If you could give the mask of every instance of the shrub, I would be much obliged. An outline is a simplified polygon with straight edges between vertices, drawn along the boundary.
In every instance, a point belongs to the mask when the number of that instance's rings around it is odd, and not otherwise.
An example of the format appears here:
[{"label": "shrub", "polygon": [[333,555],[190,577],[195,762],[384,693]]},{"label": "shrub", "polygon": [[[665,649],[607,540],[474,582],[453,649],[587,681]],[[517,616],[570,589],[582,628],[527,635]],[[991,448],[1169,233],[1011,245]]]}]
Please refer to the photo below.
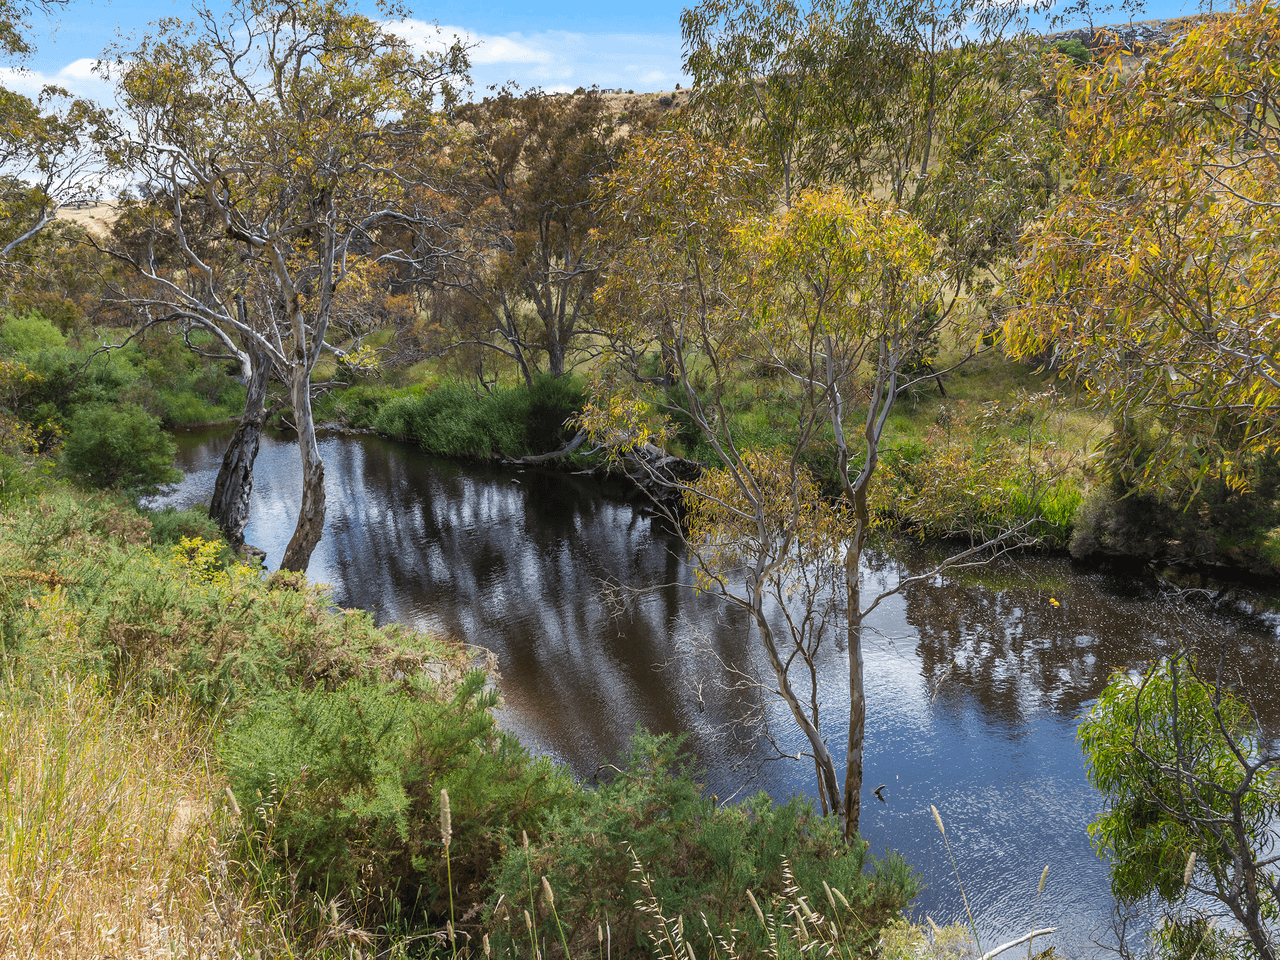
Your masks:
[{"label": "shrub", "polygon": [[[1150,666],[1141,679],[1117,670],[1080,726],[1078,738],[1087,757],[1089,782],[1105,796],[1106,808],[1089,827],[1090,838],[1110,870],[1112,892],[1122,904],[1162,901],[1178,929],[1166,932],[1160,956],[1173,957],[1245,955],[1250,945],[1256,956],[1275,956],[1276,932],[1270,921],[1280,909],[1280,888],[1270,873],[1280,811],[1279,757],[1267,748],[1253,711],[1217,677],[1204,675],[1190,652],[1184,651]],[[1208,916],[1225,908],[1238,924],[1225,938],[1209,938]]]},{"label": "shrub", "polygon": [[183,474],[174,468],[175,444],[161,429],[159,423],[136,404],[124,404],[115,407],[104,404],[90,404],[75,411],[70,418],[69,431],[62,453],[62,466],[72,476],[93,487],[116,489],[134,496],[152,495],[166,485],[181,480]]},{"label": "shrub", "polygon": [[581,382],[569,377],[555,378],[543,375],[536,378],[533,387],[499,388],[483,395],[460,383],[446,383],[427,393],[392,395],[371,419],[375,429],[385,434],[414,441],[426,451],[444,456],[487,457],[498,455],[511,458],[556,450],[567,438],[565,424],[585,403],[585,389]]},{"label": "shrub", "polygon": [[[77,669],[106,677],[115,688],[150,697],[182,696],[202,710],[237,709],[250,700],[287,686],[336,688],[351,680],[388,680],[426,669],[458,671],[459,645],[393,625],[378,627],[366,612],[334,610],[328,594],[286,575],[263,580],[256,569],[226,562],[223,542],[191,539],[180,557],[168,545],[152,552],[152,523],[117,498],[55,488],[6,517],[15,521],[0,539],[0,638],[8,670],[42,659],[41,647],[58,645],[64,632],[51,626],[32,631],[23,626],[27,610],[40,610],[55,586],[73,613]],[[209,565],[200,544],[214,544],[218,557]]]},{"label": "shrub", "polygon": [[566,422],[583,410],[588,397],[584,383],[578,378],[566,376],[558,377],[542,374],[534,378],[533,386],[529,391],[529,404],[527,414],[526,445],[530,453],[546,453],[561,448],[570,438],[571,430],[566,429]]},{"label": "shrub", "polygon": [[183,539],[201,538],[208,541],[218,542],[223,538],[217,525],[208,515],[207,510],[196,508],[180,510],[173,507],[166,507],[158,510],[145,510],[144,514],[151,524],[151,539],[154,544],[166,546],[175,545]]},{"label": "shrub", "polygon": [[[277,841],[288,852],[285,866],[302,884],[326,897],[370,898],[383,916],[449,919],[450,901],[447,877],[452,874],[455,910],[461,915],[486,894],[493,865],[521,830],[536,831],[545,814],[578,792],[570,777],[545,758],[533,760],[515,738],[498,730],[491,712],[497,692],[485,689],[485,675],[475,670],[449,695],[426,676],[417,675],[396,683],[353,683],[334,691],[292,691],[261,703],[233,725],[222,752],[232,787],[243,807],[270,821]],[[446,868],[440,818],[440,791],[446,788],[451,799],[451,864]]]},{"label": "shrub", "polygon": [[[839,890],[855,910],[840,917],[845,943],[864,952],[874,948],[880,927],[895,917],[919,890],[919,883],[899,857],[873,862],[862,843],[846,846],[835,821],[817,815],[809,802],[797,799],[777,806],[763,793],[745,802],[723,807],[701,793],[679,739],[639,732],[619,773],[608,783],[585,795],[583,805],[560,808],[544,829],[544,843],[512,848],[503,862],[491,902],[491,920],[500,955],[508,947],[519,956],[529,946],[523,911],[527,908],[547,942],[543,954],[556,953],[561,928],[572,956],[595,955],[598,925],[609,925],[615,956],[648,956],[647,934],[654,929],[655,917],[635,908],[636,901],[651,896],[666,918],[684,917],[694,955],[710,955],[710,937],[698,918],[703,915],[713,934],[729,936],[732,927],[747,932],[738,942],[760,951],[768,940],[746,896],[748,889],[763,904],[785,897],[791,883],[814,904],[828,902],[823,884]],[[552,919],[535,887],[544,875],[555,892],[556,917]],[[640,885],[637,864],[645,871],[647,883]]]},{"label": "shrub", "polygon": [[1049,46],[1047,50],[1067,57],[1082,65],[1091,62],[1092,54],[1079,38],[1060,39]]},{"label": "shrub", "polygon": [[22,357],[34,356],[43,350],[59,349],[66,346],[66,339],[56,326],[39,314],[27,313],[22,315],[6,317],[0,325],[0,342],[6,351]]},{"label": "shrub", "polygon": [[[34,492],[46,478],[48,461],[34,456],[40,447],[38,435],[25,424],[8,416],[4,411],[0,409],[0,506],[16,503]],[[0,360],[0,387],[3,387],[4,362]]]},{"label": "shrub", "polygon": [[1026,534],[1044,546],[1062,548],[1068,544],[1081,500],[1079,484],[1065,472],[1068,464],[1054,443],[1015,439],[1026,427],[1018,422],[1022,404],[1005,411],[995,404],[986,404],[974,414],[961,402],[957,413],[930,428],[923,442],[904,444],[883,454],[884,472],[877,507],[882,517],[909,527],[926,536],[988,538],[1027,522]]},{"label": "shrub", "polygon": [[413,393],[408,389],[358,383],[347,389],[332,392],[317,400],[315,413],[318,419],[336,419],[350,426],[362,429],[372,429],[382,409],[399,398],[406,397],[412,399]]}]

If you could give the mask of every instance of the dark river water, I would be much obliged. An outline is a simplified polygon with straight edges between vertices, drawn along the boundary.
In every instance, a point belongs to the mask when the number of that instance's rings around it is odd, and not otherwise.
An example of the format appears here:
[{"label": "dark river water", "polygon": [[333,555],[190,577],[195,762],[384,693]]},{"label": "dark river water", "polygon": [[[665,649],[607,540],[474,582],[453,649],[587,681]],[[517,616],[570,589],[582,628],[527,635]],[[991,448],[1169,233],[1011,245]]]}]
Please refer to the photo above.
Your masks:
[{"label": "dark river water", "polygon": [[[692,575],[663,525],[593,481],[547,472],[515,472],[454,464],[377,437],[332,437],[321,442],[328,494],[328,522],[307,574],[331,586],[336,603],[427,630],[443,631],[494,651],[501,676],[503,725],[588,780],[622,751],[638,723],[658,732],[684,732],[704,767],[706,787],[723,799],[765,789],[777,799],[814,790],[812,763],[778,758],[752,730],[750,719],[764,715],[783,754],[805,748],[778,701],[756,691],[725,693],[729,669],[765,669],[745,619],[687,588]],[[1135,668],[1188,640],[1215,654],[1226,643],[1228,669],[1241,680],[1270,737],[1280,731],[1280,622],[1265,597],[1247,594],[1227,605],[1183,604],[1145,580],[1079,572],[1058,558],[1011,558],[989,567],[938,577],[880,605],[865,645],[868,710],[861,831],[875,852],[898,850],[928,884],[915,909],[942,924],[964,918],[959,888],[929,806],[941,812],[985,949],[1037,926],[1057,926],[1052,945],[1072,956],[1092,955],[1113,939],[1107,873],[1091,848],[1085,828],[1103,805],[1087,782],[1075,728],[1114,668]],[[265,550],[274,568],[293,530],[299,494],[297,450],[266,437],[257,464],[248,541]],[[226,434],[179,434],[185,483],[158,504],[207,503]],[[828,730],[841,731],[847,712],[846,652],[830,643],[821,692]],[[928,568],[928,557],[907,551],[874,557],[864,572],[866,584],[883,587]],[[650,589],[612,603],[606,585]],[[1046,863],[1049,880],[1036,908],[1036,886]]]}]

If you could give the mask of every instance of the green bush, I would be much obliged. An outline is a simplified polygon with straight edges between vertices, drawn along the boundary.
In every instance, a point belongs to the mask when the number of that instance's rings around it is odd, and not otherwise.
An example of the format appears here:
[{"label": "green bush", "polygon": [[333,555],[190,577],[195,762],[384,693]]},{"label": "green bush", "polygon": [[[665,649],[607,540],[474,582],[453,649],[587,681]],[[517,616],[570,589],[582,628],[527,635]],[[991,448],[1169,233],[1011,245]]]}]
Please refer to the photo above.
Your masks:
[{"label": "green bush", "polygon": [[[1140,679],[1123,670],[1115,671],[1081,725],[1077,736],[1087,758],[1088,781],[1105,797],[1106,808],[1087,828],[1095,848],[1110,870],[1112,894],[1125,906],[1160,903],[1175,926],[1154,938],[1158,955],[1163,958],[1275,956],[1276,928],[1268,921],[1280,914],[1280,889],[1268,875],[1276,843],[1280,801],[1279,759],[1269,750],[1253,710],[1227,687],[1220,674],[1202,673],[1193,655],[1186,649],[1149,667]],[[1228,910],[1236,924],[1223,926],[1225,937],[1211,937],[1205,918]]]},{"label": "green bush", "polygon": [[1009,413],[985,404],[976,416],[966,412],[962,401],[959,414],[931,427],[923,440],[905,443],[882,452],[882,477],[877,488],[875,507],[883,520],[894,522],[923,536],[975,538],[989,538],[1027,523],[1022,532],[1043,547],[1062,549],[1069,543],[1082,495],[1079,483],[1065,471],[1065,464],[1055,456],[1056,445],[1016,438],[1026,428],[1010,421]]},{"label": "green bush", "polygon": [[62,466],[72,476],[93,487],[115,489],[136,496],[154,494],[164,486],[181,480],[183,474],[173,467],[176,445],[161,429],[159,423],[136,404],[123,404],[115,407],[97,403],[78,408],[70,417],[68,436],[62,451]]},{"label": "green bush", "polygon": [[[183,514],[160,512],[156,527],[125,500],[110,494],[91,494],[59,484],[45,491],[38,502],[20,505],[29,518],[6,528],[0,553],[0,625],[9,610],[23,616],[40,595],[40,585],[22,571],[53,569],[75,611],[78,671],[101,676],[116,688],[144,698],[183,697],[201,710],[236,710],[254,699],[286,687],[334,689],[352,680],[387,680],[458,660],[458,645],[394,625],[379,627],[364,611],[336,611],[329,596],[296,575],[277,573],[264,581],[257,570],[218,562],[223,541],[199,540],[193,552],[156,543],[182,531]],[[8,666],[39,657],[29,650],[13,649]],[[200,544],[215,548],[208,563]],[[25,642],[43,642],[28,631]]]},{"label": "green bush", "polygon": [[1063,39],[1056,41],[1047,48],[1050,51],[1067,57],[1082,65],[1091,62],[1092,54],[1080,39],[1073,38],[1071,39]]},{"label": "green bush", "polygon": [[[488,892],[493,866],[521,830],[535,832],[547,812],[577,795],[578,789],[566,773],[544,758],[534,760],[513,737],[498,730],[491,711],[498,695],[485,687],[485,675],[474,670],[449,697],[433,682],[418,675],[393,684],[353,683],[334,691],[292,691],[259,703],[232,726],[222,751],[233,790],[244,810],[258,809],[286,863],[282,865],[303,885],[328,897],[368,899],[382,917],[449,919],[450,906],[448,876],[452,876],[454,909],[460,917]],[[440,801],[442,788],[451,797],[451,861],[447,866],[441,832]]]},{"label": "green bush", "polygon": [[383,407],[402,397],[414,398],[416,392],[413,388],[395,387],[358,383],[347,389],[333,391],[318,399],[315,405],[315,414],[318,420],[333,419],[359,429],[374,429],[376,420]]},{"label": "green bush", "polygon": [[144,514],[151,524],[151,540],[154,545],[163,546],[172,546],[178,544],[183,538],[192,539],[198,538],[213,542],[222,541],[222,534],[216,523],[210,518],[206,510],[198,508],[189,508],[181,510],[171,506],[156,510],[145,510]]},{"label": "green bush", "polygon": [[531,453],[550,452],[560,448],[570,439],[575,431],[566,427],[566,421],[583,411],[587,398],[587,392],[582,379],[568,376],[554,377],[544,374],[536,377],[529,393],[529,404],[527,414],[526,445]]},{"label": "green bush", "polygon": [[[238,417],[243,411],[245,388],[234,376],[238,371],[234,365],[207,360],[186,347],[182,341],[171,336],[161,335],[138,338],[128,356],[138,369],[138,377],[122,398],[138,403],[168,426],[217,422]],[[192,339],[199,346],[202,342],[197,332]]]},{"label": "green bush", "polygon": [[496,389],[489,393],[478,393],[462,383],[450,382],[422,394],[393,393],[371,418],[373,428],[384,434],[413,441],[428,452],[448,456],[477,457],[503,456],[512,458],[557,450],[568,438],[567,420],[583,408],[586,388],[574,378],[537,377],[532,388],[521,386]]},{"label": "green bush", "polygon": [[[701,916],[716,935],[729,936],[737,928],[739,950],[762,951],[768,939],[746,896],[749,889],[763,907],[788,898],[787,864],[799,893],[841,924],[843,941],[859,954],[873,951],[881,927],[899,914],[919,890],[919,882],[899,857],[873,861],[862,844],[845,845],[835,820],[818,816],[808,801],[794,799],[776,807],[764,793],[739,804],[721,806],[701,793],[679,739],[638,733],[621,770],[610,782],[585,795],[583,805],[562,807],[545,827],[542,844],[512,848],[503,863],[491,901],[491,924],[499,955],[508,947],[518,956],[530,952],[524,909],[530,911],[544,955],[558,955],[561,929],[572,956],[595,955],[598,925],[609,925],[615,957],[648,956],[647,937],[656,920],[634,905],[650,893],[666,919],[684,918],[685,933],[699,957],[713,952]],[[828,910],[824,882],[845,897],[853,909]],[[538,886],[544,875],[554,890],[556,914],[552,918]],[[638,882],[637,862],[650,879],[647,892]]]},{"label": "green bush", "polygon": [[66,339],[58,328],[42,316],[32,313],[3,318],[0,322],[0,342],[6,351],[22,358],[32,357],[44,350],[56,350],[66,346]]}]

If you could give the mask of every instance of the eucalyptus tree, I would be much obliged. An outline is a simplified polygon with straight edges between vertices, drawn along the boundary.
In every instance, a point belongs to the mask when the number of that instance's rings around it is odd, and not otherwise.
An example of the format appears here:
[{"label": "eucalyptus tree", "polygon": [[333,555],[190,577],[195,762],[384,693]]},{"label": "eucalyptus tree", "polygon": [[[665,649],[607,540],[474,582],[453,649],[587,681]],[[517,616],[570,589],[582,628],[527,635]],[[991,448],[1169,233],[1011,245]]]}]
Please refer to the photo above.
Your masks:
[{"label": "eucalyptus tree", "polygon": [[[683,481],[657,468],[657,479],[684,496],[686,543],[696,564],[699,585],[749,614],[771,671],[765,685],[777,692],[807,742],[824,811],[840,817],[852,842],[859,822],[866,704],[862,655],[864,619],[884,598],[863,596],[860,565],[875,519],[873,491],[885,430],[896,399],[912,383],[911,360],[940,322],[958,326],[964,312],[944,306],[947,278],[937,241],[910,215],[890,202],[855,198],[841,188],[799,192],[790,207],[775,208],[764,166],[740,146],[712,144],[676,130],[636,142],[613,178],[606,229],[616,250],[599,298],[618,341],[658,346],[670,366],[672,387],[638,375],[631,353],[619,352],[584,419],[597,436],[620,450],[666,446],[678,422],[709,452],[700,478]],[[841,620],[848,657],[848,717],[841,777],[819,688],[819,666]],[[774,429],[763,439],[735,415],[743,384],[763,375],[774,397]],[[1018,533],[1013,529],[951,558],[949,564],[976,561]],[[839,488],[833,497],[823,485],[828,476]],[[892,593],[935,572],[900,582]]]},{"label": "eucalyptus tree", "polygon": [[[140,281],[123,296],[143,319],[201,326],[240,357],[252,381],[256,358],[265,358],[287,385],[299,442],[303,485],[299,519],[280,566],[303,571],[322,533],[325,510],[324,474],[311,407],[311,376],[334,322],[357,307],[378,280],[385,259],[404,260],[403,251],[379,248],[378,232],[394,227],[428,238],[438,225],[437,213],[414,202],[401,155],[413,156],[435,127],[424,105],[453,102],[456,83],[465,77],[466,51],[458,44],[419,54],[387,24],[358,13],[344,0],[235,0],[224,14],[200,5],[191,24],[166,19],[132,48],[119,50],[107,73],[116,80],[121,111],[120,145],[114,159],[147,185],[150,241],[132,246],[114,245],[112,252],[133,267]],[[422,244],[414,268],[429,271],[435,244]],[[162,236],[177,263],[166,263],[156,252]]]},{"label": "eucalyptus tree", "polygon": [[794,0],[704,0],[682,13],[686,71],[693,79],[691,106],[706,136],[744,141],[777,177],[783,202],[789,204],[796,190],[835,181],[860,191],[876,177],[882,164],[876,153],[889,135],[887,107],[909,81],[910,52],[879,26],[869,7],[858,10],[830,0],[799,3]]},{"label": "eucalyptus tree", "polygon": [[62,205],[94,197],[100,178],[100,167],[95,161],[95,154],[107,141],[109,129],[105,112],[93,102],[72,96],[61,88],[46,86],[35,99],[0,87],[0,217],[4,224],[0,231],[0,261],[11,259],[20,248],[52,223]]},{"label": "eucalyptus tree", "polygon": [[[104,110],[87,99],[74,97],[62,88],[46,84],[34,98],[0,86],[0,224],[0,265],[15,266],[11,259],[20,248],[52,223],[61,205],[94,196],[100,166],[94,163],[97,150],[107,142],[109,130]],[[63,4],[58,0],[30,3],[0,0],[0,58],[19,63],[33,52],[27,36],[33,12],[51,13]]]},{"label": "eucalyptus tree", "polygon": [[952,284],[958,293],[1011,257],[1027,219],[1046,206],[1055,190],[1056,116],[1034,92],[1041,87],[1039,45],[1023,36],[1032,3],[986,3],[981,0],[918,3],[901,0],[704,0],[684,12],[685,68],[694,77],[693,112],[704,136],[741,139],[772,170],[782,201],[789,204],[797,190],[832,185],[894,198],[945,245]]},{"label": "eucalyptus tree", "polygon": [[[1275,960],[1278,954],[1276,917],[1280,911],[1280,879],[1277,875],[1280,811],[1280,751],[1260,727],[1256,713],[1235,695],[1223,674],[1222,664],[1202,664],[1186,649],[1135,675],[1117,669],[1080,725],[1079,741],[1087,757],[1089,781],[1104,794],[1106,808],[1088,828],[1092,841],[1110,869],[1112,892],[1123,905],[1162,903],[1166,911],[1162,939],[1169,944],[1185,943],[1218,955],[1242,954],[1249,950],[1262,960]],[[1224,914],[1235,922],[1218,925]]]},{"label": "eucalyptus tree", "polygon": [[1156,421],[1150,445],[1128,444],[1122,430],[1112,439],[1112,460],[1128,476],[1152,489],[1185,494],[1214,474],[1245,489],[1257,457],[1280,450],[1280,232],[1277,228],[1280,190],[1280,88],[1274,71],[1280,52],[1280,11],[1257,1],[1201,24],[1135,74],[1079,72],[1064,62],[1056,83],[1068,121],[1069,174],[1075,185],[1033,231],[1017,282],[1022,306],[1005,327],[1011,349],[1022,356],[1048,353],[1103,406],[1128,422]]},{"label": "eucalyptus tree", "polygon": [[455,111],[454,142],[441,164],[456,192],[455,201],[465,212],[457,258],[446,282],[467,294],[477,309],[453,311],[459,323],[452,342],[480,344],[509,356],[529,384],[542,359],[548,372],[558,377],[574,364],[574,351],[593,330],[594,299],[602,254],[597,231],[600,187],[626,149],[629,136],[651,125],[652,112],[639,108],[626,117],[625,130],[611,105],[595,90],[569,95],[504,90],[482,101],[462,105]]}]

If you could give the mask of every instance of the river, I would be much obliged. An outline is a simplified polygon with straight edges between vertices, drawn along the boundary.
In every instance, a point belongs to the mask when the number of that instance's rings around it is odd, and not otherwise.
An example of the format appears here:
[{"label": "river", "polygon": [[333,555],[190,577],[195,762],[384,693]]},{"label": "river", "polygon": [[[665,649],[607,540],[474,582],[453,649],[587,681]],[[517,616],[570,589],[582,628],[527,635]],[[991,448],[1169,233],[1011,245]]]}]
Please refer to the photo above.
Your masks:
[{"label": "river", "polygon": [[[384,438],[331,436],[321,440],[329,502],[325,531],[307,574],[331,586],[336,604],[367,609],[379,619],[447,633],[491,649],[497,657],[505,726],[588,781],[621,752],[638,723],[658,732],[688,733],[708,790],[725,799],[764,789],[776,798],[813,791],[812,763],[777,758],[805,747],[778,700],[758,690],[728,690],[735,669],[766,670],[745,618],[690,590],[691,573],[664,524],[594,481],[547,471],[513,471],[441,461]],[[885,602],[873,615],[864,653],[868,706],[861,830],[875,852],[898,850],[926,881],[915,914],[944,924],[965,918],[957,880],[929,807],[938,806],[985,949],[1039,925],[1059,928],[1049,943],[1070,956],[1091,956],[1113,941],[1107,872],[1091,848],[1085,828],[1103,804],[1087,782],[1075,727],[1114,669],[1137,667],[1188,640],[1215,652],[1226,642],[1228,670],[1240,680],[1269,737],[1280,731],[1280,621],[1265,597],[1245,592],[1219,606],[1179,603],[1149,579],[1077,571],[1064,558],[1020,557],[935,578]],[[277,564],[294,526],[300,489],[297,450],[285,441],[264,436],[246,538]],[[178,433],[184,482],[152,505],[208,503],[226,432]],[[821,678],[828,729],[840,731],[848,711],[845,651],[830,642]],[[922,551],[874,554],[864,571],[865,583],[882,589],[931,563]],[[778,750],[770,749],[752,718],[764,718]],[[1037,905],[1037,884],[1047,863],[1049,879]]]}]

